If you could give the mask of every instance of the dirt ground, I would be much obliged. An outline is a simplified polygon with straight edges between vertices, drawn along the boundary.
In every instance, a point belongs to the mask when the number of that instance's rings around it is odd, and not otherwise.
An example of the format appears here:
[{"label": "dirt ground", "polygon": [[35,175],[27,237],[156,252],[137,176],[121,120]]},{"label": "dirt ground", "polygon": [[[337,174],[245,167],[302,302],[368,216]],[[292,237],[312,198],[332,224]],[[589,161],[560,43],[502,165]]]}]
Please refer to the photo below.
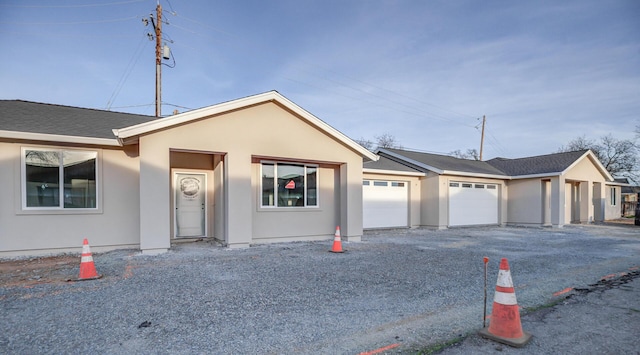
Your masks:
[{"label": "dirt ground", "polygon": [[37,257],[26,259],[10,259],[0,260],[0,285],[7,287],[27,287],[43,283],[61,283],[77,277],[80,263],[80,256],[66,255],[58,255],[60,256],[41,257]]}]

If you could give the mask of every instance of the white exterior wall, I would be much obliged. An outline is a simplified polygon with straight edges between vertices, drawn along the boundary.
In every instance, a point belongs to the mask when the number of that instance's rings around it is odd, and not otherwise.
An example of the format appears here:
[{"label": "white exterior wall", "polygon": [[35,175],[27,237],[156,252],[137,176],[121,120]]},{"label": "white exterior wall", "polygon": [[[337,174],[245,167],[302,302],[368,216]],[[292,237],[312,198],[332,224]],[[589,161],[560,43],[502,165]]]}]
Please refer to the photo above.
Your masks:
[{"label": "white exterior wall", "polygon": [[119,149],[76,148],[98,152],[98,179],[97,187],[99,195],[98,210],[87,212],[70,210],[42,211],[22,211],[21,147],[35,148],[74,149],[70,147],[23,143],[0,143],[0,181],[6,182],[0,186],[0,256],[39,255],[81,250],[83,239],[87,238],[93,251],[102,251],[119,248],[136,248],[140,245],[139,232],[139,206],[138,161],[135,151],[127,153]]},{"label": "white exterior wall", "polygon": [[508,224],[523,225],[539,225],[543,223],[543,187],[542,182],[538,179],[528,179],[526,180],[513,180],[508,182],[509,196],[509,202],[507,210],[507,218],[506,220]]},{"label": "white exterior wall", "polygon": [[421,189],[421,196],[422,200],[421,209],[421,226],[436,228],[446,228],[448,223],[448,208],[447,195],[446,191],[442,193],[442,188],[446,188],[446,182],[441,182],[441,177],[438,175],[430,172],[427,173],[427,177],[422,180]]},{"label": "white exterior wall", "polygon": [[[336,226],[340,225],[345,240],[358,240],[362,234],[362,156],[276,104],[265,103],[258,105],[189,123],[153,133],[140,137],[141,191],[141,248],[150,252],[163,251],[169,247],[171,214],[169,206],[170,185],[169,181],[170,169],[169,157],[171,149],[194,152],[210,152],[224,154],[223,191],[215,191],[216,196],[224,194],[223,221],[215,221],[224,225],[224,241],[230,247],[245,247],[252,243],[294,239],[317,238],[327,239],[333,237]],[[275,161],[280,159],[300,163],[319,163],[323,168],[319,170],[320,198],[320,208],[263,209],[258,207],[260,179],[257,173],[260,165],[254,162],[261,159]]]},{"label": "white exterior wall", "polygon": [[[605,220],[609,220],[621,218],[621,210],[622,212],[621,206],[622,202],[621,187],[619,186],[614,186],[606,185],[605,189],[604,210],[605,216]],[[612,188],[615,188],[616,195],[615,198],[616,203],[614,206],[612,203]]]}]

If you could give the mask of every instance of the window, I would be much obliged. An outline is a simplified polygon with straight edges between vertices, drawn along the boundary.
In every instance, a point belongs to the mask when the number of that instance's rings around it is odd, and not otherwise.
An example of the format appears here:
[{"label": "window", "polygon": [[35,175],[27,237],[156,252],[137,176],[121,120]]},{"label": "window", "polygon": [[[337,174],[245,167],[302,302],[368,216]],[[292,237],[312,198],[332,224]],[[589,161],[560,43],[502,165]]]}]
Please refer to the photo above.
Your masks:
[{"label": "window", "polygon": [[459,187],[459,183],[456,183],[452,182],[448,184],[450,185],[448,186],[453,187]]},{"label": "window", "polygon": [[29,209],[97,209],[97,201],[96,175],[97,168],[97,152],[90,151],[53,149],[23,149],[23,207]]},{"label": "window", "polygon": [[472,184],[467,183],[463,183],[462,186],[462,188],[471,188],[472,186]]},{"label": "window", "polygon": [[388,182],[386,181],[374,181],[374,186],[384,186],[384,187],[388,186]]},{"label": "window", "polygon": [[610,203],[611,201],[611,206],[616,206],[617,204],[617,188],[615,187],[611,187],[610,192],[611,190],[611,196]]},{"label": "window", "polygon": [[486,188],[485,187],[485,185],[481,184],[475,184],[475,188],[482,189]]},{"label": "window", "polygon": [[392,182],[391,185],[393,187],[403,187],[406,185],[402,182]]},{"label": "window", "polygon": [[370,186],[370,181],[366,180],[363,181],[363,186]]},{"label": "window", "polygon": [[489,189],[496,189],[496,185],[487,185],[486,188]]},{"label": "window", "polygon": [[261,203],[262,207],[318,207],[317,186],[317,180],[318,170],[317,166],[303,165],[283,163],[262,163],[262,184]]}]

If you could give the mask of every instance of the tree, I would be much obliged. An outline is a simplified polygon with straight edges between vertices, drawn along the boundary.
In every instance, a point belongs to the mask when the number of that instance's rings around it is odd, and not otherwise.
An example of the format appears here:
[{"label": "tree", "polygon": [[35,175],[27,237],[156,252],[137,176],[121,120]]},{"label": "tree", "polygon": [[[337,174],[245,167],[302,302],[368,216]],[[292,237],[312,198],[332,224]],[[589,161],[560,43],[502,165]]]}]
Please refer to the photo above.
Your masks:
[{"label": "tree", "polygon": [[475,160],[479,160],[479,155],[477,150],[475,149],[467,149],[466,152],[462,152],[462,151],[458,149],[449,153],[449,155],[459,158],[464,159]]},{"label": "tree", "polygon": [[626,177],[632,180],[637,181],[640,177],[638,169],[640,168],[640,147],[632,140],[620,140],[615,138],[611,134],[601,137],[599,142],[589,139],[584,136],[578,137],[569,142],[566,146],[562,146],[558,152],[565,152],[588,149],[592,151],[611,175],[618,177]]},{"label": "tree", "polygon": [[390,134],[386,133],[381,135],[375,137],[375,138],[377,142],[377,147],[380,148],[395,148],[402,149],[403,147],[397,142],[395,137]]},{"label": "tree", "polygon": [[370,151],[380,148],[392,148],[403,149],[402,145],[399,144],[394,136],[390,134],[386,133],[375,137],[375,142],[365,138],[361,138],[354,141]]}]

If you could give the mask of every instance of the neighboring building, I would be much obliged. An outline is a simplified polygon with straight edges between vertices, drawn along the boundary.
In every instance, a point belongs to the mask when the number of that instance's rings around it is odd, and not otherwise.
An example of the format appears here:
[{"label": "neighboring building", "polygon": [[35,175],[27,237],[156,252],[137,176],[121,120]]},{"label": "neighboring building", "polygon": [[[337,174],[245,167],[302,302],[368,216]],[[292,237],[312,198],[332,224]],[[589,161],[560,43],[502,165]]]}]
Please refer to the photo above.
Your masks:
[{"label": "neighboring building", "polygon": [[4,182],[0,194],[0,256],[31,255],[77,250],[86,236],[95,252],[118,248],[140,248],[144,254],[162,253],[169,249],[172,241],[183,238],[216,238],[230,248],[246,247],[254,243],[300,240],[332,239],[337,225],[347,240],[358,241],[362,234],[362,161],[376,160],[378,157],[275,91],[252,96],[163,118],[10,100],[0,100],[0,180]]},{"label": "neighboring building", "polygon": [[588,150],[514,159],[497,158],[487,161],[476,161],[440,155],[397,149],[379,149],[380,161],[364,163],[364,210],[384,211],[392,206],[403,206],[402,213],[387,221],[380,212],[375,219],[364,218],[364,228],[425,226],[439,228],[476,225],[536,225],[561,227],[566,224],[596,222],[619,217],[620,188],[593,153]]},{"label": "neighboring building", "polygon": [[638,194],[640,194],[640,186],[632,186],[627,178],[616,178],[615,181],[621,184],[620,191],[621,189],[621,217],[630,217],[635,215],[635,211],[638,200]]}]

